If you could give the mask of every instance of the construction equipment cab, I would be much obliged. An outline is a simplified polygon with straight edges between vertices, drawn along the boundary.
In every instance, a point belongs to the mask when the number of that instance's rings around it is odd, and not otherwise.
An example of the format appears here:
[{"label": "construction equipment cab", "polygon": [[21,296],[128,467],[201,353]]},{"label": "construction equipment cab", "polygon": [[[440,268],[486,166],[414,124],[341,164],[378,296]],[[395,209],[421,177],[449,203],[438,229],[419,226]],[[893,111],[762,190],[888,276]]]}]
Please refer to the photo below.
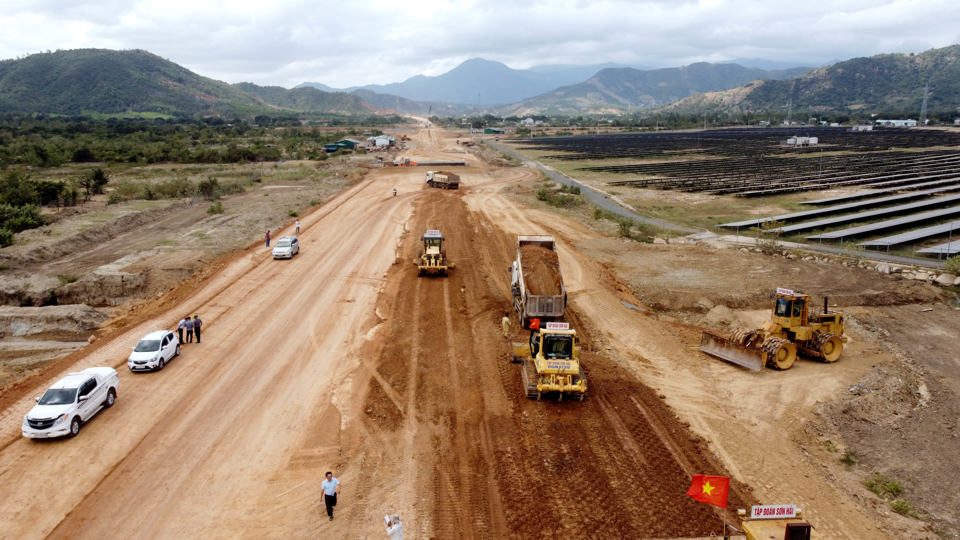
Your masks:
[{"label": "construction equipment cab", "polygon": [[444,239],[439,230],[428,230],[422,237],[422,247],[415,262],[418,267],[418,276],[422,276],[426,274],[434,274],[447,275],[449,269],[455,268],[455,264],[450,262],[447,258],[443,244]]}]

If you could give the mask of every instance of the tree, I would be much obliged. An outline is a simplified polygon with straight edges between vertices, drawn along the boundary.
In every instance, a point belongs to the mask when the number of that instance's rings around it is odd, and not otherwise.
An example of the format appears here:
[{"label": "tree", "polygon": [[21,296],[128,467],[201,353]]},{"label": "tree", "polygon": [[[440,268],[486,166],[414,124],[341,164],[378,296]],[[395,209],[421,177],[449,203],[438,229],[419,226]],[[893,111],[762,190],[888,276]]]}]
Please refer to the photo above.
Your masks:
[{"label": "tree", "polygon": [[103,169],[99,167],[90,172],[91,180],[91,186],[94,194],[103,194],[105,185],[109,182],[107,173]]}]

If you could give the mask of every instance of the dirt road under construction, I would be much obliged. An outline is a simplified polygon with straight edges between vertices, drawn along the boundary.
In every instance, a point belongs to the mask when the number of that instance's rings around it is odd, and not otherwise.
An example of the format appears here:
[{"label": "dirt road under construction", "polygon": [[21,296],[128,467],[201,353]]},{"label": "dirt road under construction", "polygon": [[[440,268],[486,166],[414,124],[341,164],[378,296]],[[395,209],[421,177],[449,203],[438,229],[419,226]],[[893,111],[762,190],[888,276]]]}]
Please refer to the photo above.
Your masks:
[{"label": "dirt road under construction", "polygon": [[[425,188],[423,168],[382,168],[302,219],[301,254],[290,261],[274,261],[262,244],[230,256],[219,270],[191,289],[181,288],[146,306],[134,322],[73,355],[48,377],[0,396],[0,530],[9,538],[239,538],[377,538],[384,534],[383,515],[399,513],[409,538],[675,538],[717,534],[739,507],[760,502],[743,479],[762,482],[764,472],[780,471],[764,492],[787,494],[807,490],[801,498],[827,526],[843,524],[846,538],[865,538],[877,532],[872,522],[852,509],[789,451],[774,450],[789,438],[761,420],[738,426],[724,419],[713,394],[737,392],[682,378],[694,368],[682,361],[675,381],[663,367],[697,354],[691,344],[695,332],[681,324],[656,319],[606,266],[577,250],[577,244],[600,236],[580,223],[525,206],[503,193],[537,174],[525,168],[491,166],[469,154],[458,192]],[[586,401],[527,400],[498,322],[510,310],[517,342],[526,338],[511,310],[508,269],[516,251],[516,234],[551,234],[557,238],[564,281],[570,297],[569,320],[581,336],[590,389]],[[74,440],[33,442],[20,437],[20,420],[47,383],[62,373],[96,365],[116,366],[121,376],[117,405],[85,426]],[[186,312],[204,315],[203,344],[185,344],[182,355],[158,373],[131,375],[124,365],[130,346],[149,330],[171,327]],[[440,229],[455,268],[448,277],[419,277],[412,261],[426,229]],[[693,473],[732,476],[729,511],[702,504],[685,495]],[[454,141],[429,128],[415,135],[412,160],[463,158]],[[334,522],[326,520],[318,486],[327,469],[336,472],[343,489]],[[821,391],[795,386],[757,409],[785,410],[787,402],[818,399]],[[816,374],[801,367],[764,392],[757,399]],[[737,435],[758,438],[739,454]],[[644,370],[661,385],[657,391],[640,380]],[[705,440],[703,433],[726,436],[724,441]],[[726,365],[710,368],[745,376]]]}]

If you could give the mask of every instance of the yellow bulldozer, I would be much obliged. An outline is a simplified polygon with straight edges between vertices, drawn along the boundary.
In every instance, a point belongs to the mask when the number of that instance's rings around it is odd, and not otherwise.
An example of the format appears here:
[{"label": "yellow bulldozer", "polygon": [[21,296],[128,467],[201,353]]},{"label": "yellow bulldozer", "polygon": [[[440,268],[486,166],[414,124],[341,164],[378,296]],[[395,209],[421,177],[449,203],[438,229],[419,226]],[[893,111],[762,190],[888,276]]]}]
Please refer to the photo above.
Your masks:
[{"label": "yellow bulldozer", "polygon": [[544,393],[557,393],[560,400],[567,395],[582,401],[587,391],[587,382],[579,358],[580,352],[576,333],[567,322],[547,322],[544,329],[539,327],[539,320],[534,319],[528,344],[513,343],[514,360],[521,363],[521,377],[524,390],[528,398],[539,400]]},{"label": "yellow bulldozer", "polygon": [[421,239],[422,243],[422,248],[419,253],[417,258],[414,262],[418,267],[418,276],[437,274],[446,276],[449,270],[454,268],[456,265],[448,260],[443,243],[444,239],[439,230],[427,230]]},{"label": "yellow bulldozer", "polygon": [[715,357],[758,371],[765,366],[780,370],[786,370],[793,366],[799,352],[805,356],[829,363],[837,361],[840,357],[847,338],[843,336],[844,328],[844,317],[842,313],[829,313],[825,297],[822,311],[808,308],[809,296],[778,287],[770,320],[758,329],[752,330],[740,328],[735,330],[728,336],[722,336],[706,331],[702,334],[700,350]]}]

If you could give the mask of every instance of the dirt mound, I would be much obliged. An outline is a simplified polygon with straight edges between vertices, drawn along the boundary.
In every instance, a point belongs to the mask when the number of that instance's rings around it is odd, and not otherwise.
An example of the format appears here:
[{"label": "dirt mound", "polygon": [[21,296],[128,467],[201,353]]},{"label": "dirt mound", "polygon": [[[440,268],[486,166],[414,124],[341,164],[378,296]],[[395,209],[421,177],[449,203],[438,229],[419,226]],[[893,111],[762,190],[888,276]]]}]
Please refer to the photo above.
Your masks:
[{"label": "dirt mound", "polygon": [[58,337],[80,337],[84,339],[107,319],[107,314],[87,305],[76,304],[68,305],[37,307],[24,307],[0,306],[0,338],[42,335]]},{"label": "dirt mound", "polygon": [[537,245],[525,245],[520,247],[521,258],[524,275],[524,282],[529,293],[535,295],[562,295],[562,280],[557,253],[551,249]]}]

